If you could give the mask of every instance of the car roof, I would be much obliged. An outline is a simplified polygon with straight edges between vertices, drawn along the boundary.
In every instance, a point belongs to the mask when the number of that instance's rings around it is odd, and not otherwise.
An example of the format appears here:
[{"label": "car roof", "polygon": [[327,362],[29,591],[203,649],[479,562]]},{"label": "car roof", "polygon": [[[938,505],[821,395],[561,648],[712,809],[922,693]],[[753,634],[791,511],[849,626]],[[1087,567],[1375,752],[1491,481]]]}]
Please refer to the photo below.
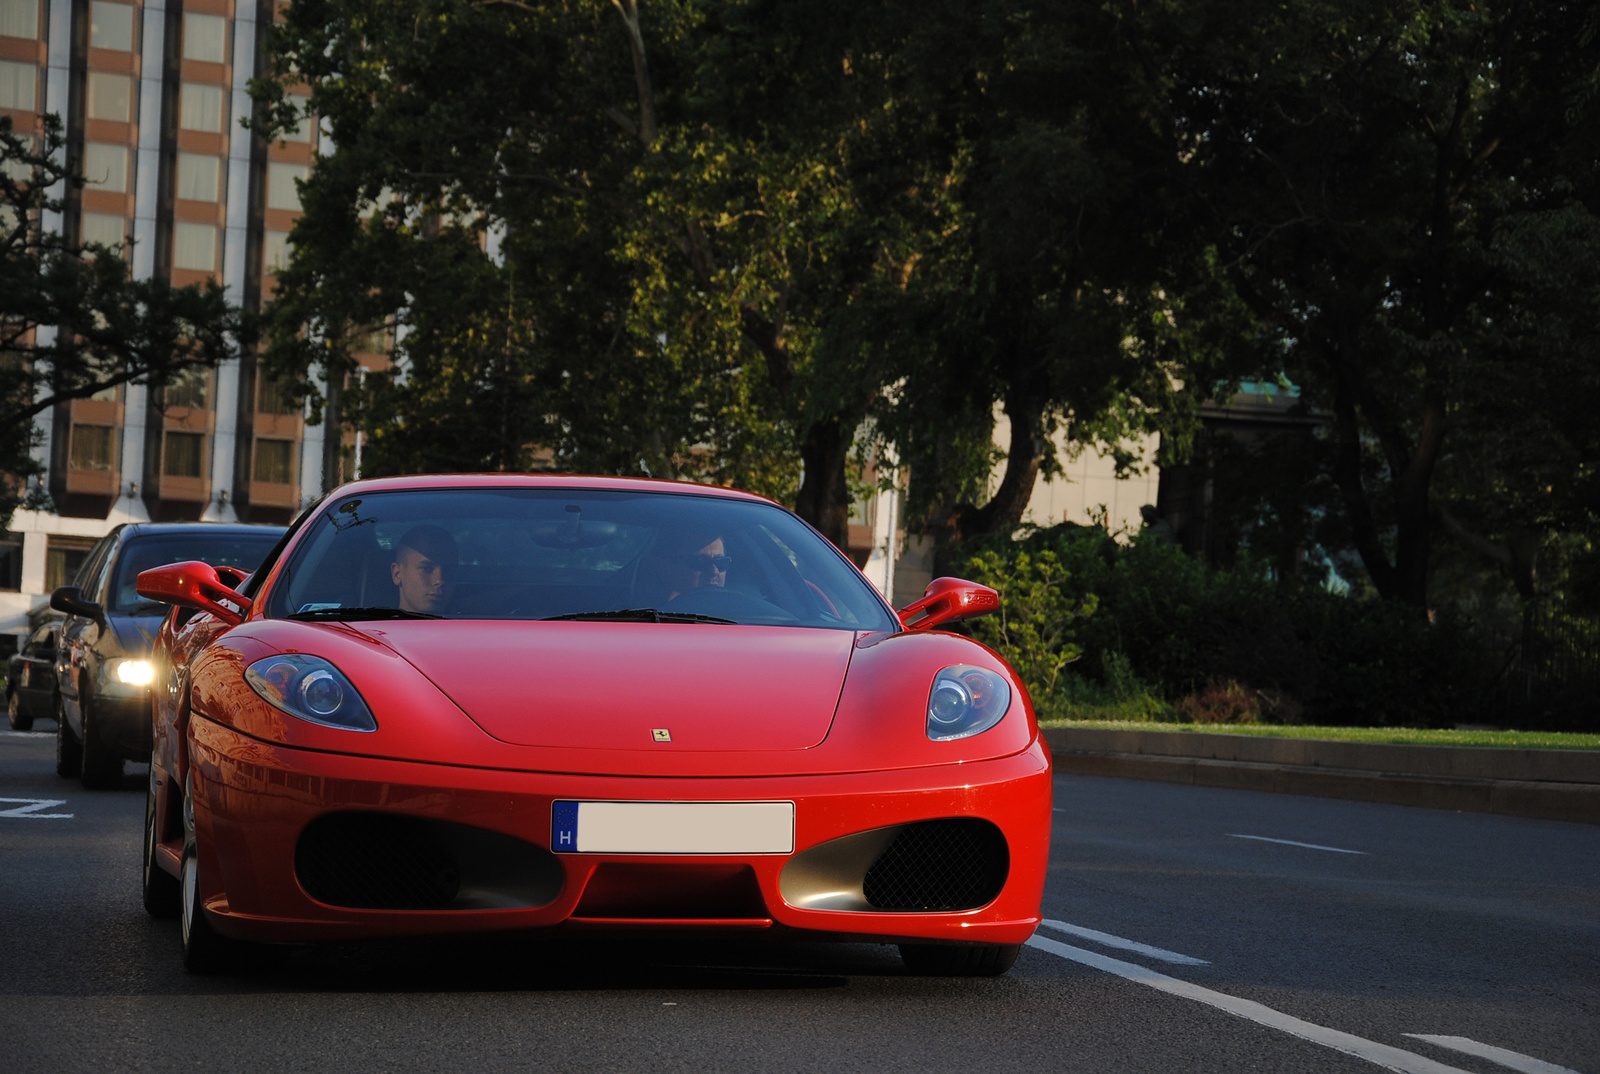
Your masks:
[{"label": "car roof", "polygon": [[356,493],[430,489],[535,488],[557,488],[687,494],[773,504],[769,498],[731,488],[685,481],[591,475],[509,473],[474,473],[419,475],[366,479],[341,485],[329,493],[329,499]]},{"label": "car roof", "polygon": [[201,533],[232,533],[247,534],[282,533],[287,527],[280,525],[236,523],[214,523],[192,522],[188,523],[131,523],[120,527],[122,539],[138,536]]}]

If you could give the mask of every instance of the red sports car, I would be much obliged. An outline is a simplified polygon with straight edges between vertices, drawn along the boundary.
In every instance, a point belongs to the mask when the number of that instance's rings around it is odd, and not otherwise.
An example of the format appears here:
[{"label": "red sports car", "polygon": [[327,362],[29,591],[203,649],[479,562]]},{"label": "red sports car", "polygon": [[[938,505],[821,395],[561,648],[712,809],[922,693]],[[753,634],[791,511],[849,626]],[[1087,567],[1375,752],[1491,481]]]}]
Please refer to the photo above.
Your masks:
[{"label": "red sports car", "polygon": [[181,914],[185,964],[198,971],[226,964],[237,945],[518,929],[718,930],[896,943],[911,971],[943,974],[1003,974],[1038,923],[1051,820],[1051,762],[1022,682],[993,651],[935,626],[997,609],[994,591],[955,579],[936,579],[923,598],[897,614],[839,551],[787,510],[751,494],[686,484],[602,478],[473,475],[370,480],[343,486],[303,517],[237,592],[204,563],[179,563],[140,574],[140,594],[176,605],[158,639],[142,896],[152,915]]}]

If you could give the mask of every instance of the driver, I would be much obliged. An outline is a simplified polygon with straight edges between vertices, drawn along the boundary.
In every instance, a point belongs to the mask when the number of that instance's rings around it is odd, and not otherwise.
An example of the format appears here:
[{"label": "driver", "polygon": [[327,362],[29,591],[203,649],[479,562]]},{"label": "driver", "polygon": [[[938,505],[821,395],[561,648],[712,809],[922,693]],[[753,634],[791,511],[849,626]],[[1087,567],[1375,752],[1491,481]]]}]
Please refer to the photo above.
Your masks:
[{"label": "driver", "polygon": [[439,615],[453,594],[458,555],[457,545],[450,533],[441,527],[432,525],[419,525],[407,531],[396,544],[391,569],[391,578],[398,591],[398,607],[404,611]]},{"label": "driver", "polygon": [[687,591],[708,586],[725,588],[728,571],[732,565],[732,559],[726,554],[723,538],[719,535],[701,543],[705,533],[686,542],[686,546],[695,550],[672,557],[674,572],[669,600],[675,599]]}]

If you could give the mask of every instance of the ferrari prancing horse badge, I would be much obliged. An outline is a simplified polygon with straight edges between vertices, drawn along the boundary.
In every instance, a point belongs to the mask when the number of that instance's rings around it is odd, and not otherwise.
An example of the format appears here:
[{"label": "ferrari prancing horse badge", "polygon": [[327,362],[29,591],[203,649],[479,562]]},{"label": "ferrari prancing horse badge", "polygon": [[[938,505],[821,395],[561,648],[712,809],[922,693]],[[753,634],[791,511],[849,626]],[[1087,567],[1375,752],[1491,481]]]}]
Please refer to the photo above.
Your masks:
[{"label": "ferrari prancing horse badge", "polygon": [[652,729],[653,739],[658,742],[671,742],[671,737],[669,729],[663,728]]}]

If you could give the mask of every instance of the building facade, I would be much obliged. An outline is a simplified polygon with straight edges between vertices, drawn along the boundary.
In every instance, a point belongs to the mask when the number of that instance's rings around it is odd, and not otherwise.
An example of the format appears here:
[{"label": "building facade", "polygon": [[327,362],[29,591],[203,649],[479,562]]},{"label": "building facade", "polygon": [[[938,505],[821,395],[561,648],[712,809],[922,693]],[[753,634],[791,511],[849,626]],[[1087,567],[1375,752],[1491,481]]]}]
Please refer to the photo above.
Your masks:
[{"label": "building facade", "polygon": [[[263,73],[263,34],[278,8],[269,0],[0,0],[0,110],[19,132],[39,132],[41,115],[55,112],[66,126],[68,160],[86,179],[42,225],[71,239],[122,248],[135,276],[184,286],[213,279],[225,286],[229,300],[255,309],[270,291],[300,205],[296,181],[308,174],[320,132],[309,119],[283,139],[270,142],[239,124],[252,113],[247,82]],[[301,505],[320,495],[329,475],[338,475],[341,444],[324,445],[320,426],[308,426],[291,394],[259,374],[254,354],[156,391],[135,384],[56,406],[38,422],[50,510],[19,510],[0,540],[0,645],[26,629],[26,617],[72,576],[92,542],[120,522],[187,520],[286,522]]]}]

